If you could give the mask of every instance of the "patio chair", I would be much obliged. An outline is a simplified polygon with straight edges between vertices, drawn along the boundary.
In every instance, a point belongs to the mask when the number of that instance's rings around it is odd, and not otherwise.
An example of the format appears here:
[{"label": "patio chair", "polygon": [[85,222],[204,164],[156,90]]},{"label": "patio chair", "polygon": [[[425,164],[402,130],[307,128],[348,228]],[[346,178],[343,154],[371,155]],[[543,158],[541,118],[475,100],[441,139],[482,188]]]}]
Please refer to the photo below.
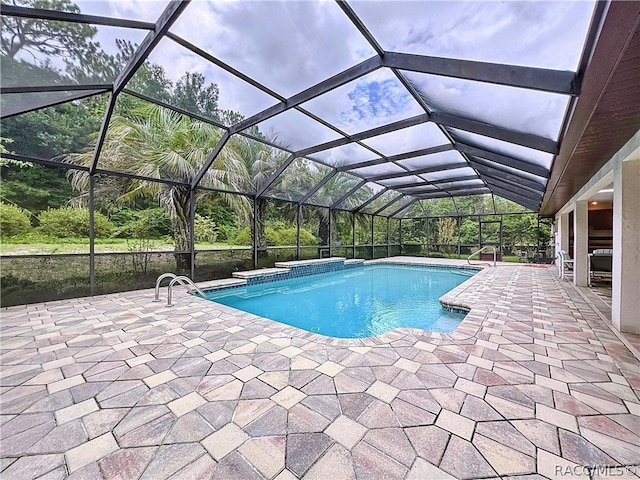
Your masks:
[{"label": "patio chair", "polygon": [[612,270],[612,249],[595,249],[593,253],[589,254],[589,258],[588,267],[589,271],[588,280],[588,284],[590,287],[594,277],[607,278],[611,278]]},{"label": "patio chair", "polygon": [[574,266],[574,260],[570,258],[569,254],[565,250],[560,250],[558,257],[560,263],[559,268],[560,278],[564,280],[565,272],[568,273],[570,272],[573,276]]}]

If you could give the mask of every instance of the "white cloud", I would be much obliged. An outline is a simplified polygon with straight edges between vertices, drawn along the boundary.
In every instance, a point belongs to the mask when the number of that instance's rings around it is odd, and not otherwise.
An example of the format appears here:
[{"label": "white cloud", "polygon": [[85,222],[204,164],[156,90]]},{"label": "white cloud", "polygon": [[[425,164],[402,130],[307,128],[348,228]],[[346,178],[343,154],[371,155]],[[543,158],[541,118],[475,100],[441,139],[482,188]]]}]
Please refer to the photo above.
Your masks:
[{"label": "white cloud", "polygon": [[323,161],[333,166],[337,166],[351,164],[371,160],[377,158],[375,154],[361,146],[357,144],[354,143],[312,154],[312,157]]},{"label": "white cloud", "polygon": [[448,139],[434,123],[423,123],[412,127],[409,127],[365,140],[363,142],[387,156],[447,144],[449,143]]},{"label": "white cloud", "polygon": [[77,0],[75,2],[84,14],[96,15],[151,22],[155,22],[159,17],[169,3],[169,0],[113,0],[109,1],[105,0]]},{"label": "white cloud", "polygon": [[576,69],[593,9],[594,1],[568,1],[558,2],[538,1],[470,2],[448,1],[406,1],[384,2],[368,0],[349,2],[385,50],[482,61],[572,70]]},{"label": "white cloud", "polygon": [[425,95],[427,104],[435,110],[458,115],[526,133],[531,133],[553,139],[557,139],[569,98],[568,96],[512,87],[459,79],[407,72],[406,77],[415,84],[420,92]]},{"label": "white cloud", "polygon": [[207,51],[218,58],[284,96],[289,97],[317,83],[370,57],[375,53],[334,2],[303,1],[201,2],[191,3],[171,30]]},{"label": "white cloud", "polygon": [[287,148],[298,150],[339,138],[339,134],[312,119],[308,116],[296,110],[291,109],[260,123],[258,126],[261,132],[271,136],[276,135],[278,144]]},{"label": "white cloud", "polygon": [[220,93],[218,105],[221,109],[236,111],[247,117],[259,112],[275,104],[277,100],[238,78],[188,50],[169,39],[165,38],[161,40],[149,57],[149,61],[156,63],[162,66],[170,79],[174,82],[178,81],[186,72],[197,72],[204,75],[207,83],[216,83],[219,87]]}]

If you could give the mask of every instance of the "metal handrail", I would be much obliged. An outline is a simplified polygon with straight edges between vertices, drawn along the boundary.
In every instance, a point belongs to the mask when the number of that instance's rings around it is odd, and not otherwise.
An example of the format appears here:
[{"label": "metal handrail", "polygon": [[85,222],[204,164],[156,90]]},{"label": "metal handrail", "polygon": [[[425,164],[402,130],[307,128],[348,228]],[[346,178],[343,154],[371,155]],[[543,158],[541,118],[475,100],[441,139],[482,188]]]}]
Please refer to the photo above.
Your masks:
[{"label": "metal handrail", "polygon": [[[487,245],[474,252],[467,257],[467,260],[470,265],[473,265],[470,260],[473,256],[482,252],[486,249],[491,248],[489,249],[493,249],[493,267],[496,267],[496,262],[497,250],[495,246],[489,245]],[[491,266],[491,264],[487,263],[487,265]]]},{"label": "metal handrail", "polygon": [[188,276],[177,276],[171,280],[168,286],[167,302],[166,307],[172,307],[172,294],[173,286],[177,283],[186,287],[190,291],[189,287],[192,287],[197,293],[206,298],[206,294],[199,289]]},{"label": "metal handrail", "polygon": [[157,279],[155,287],[154,302],[159,302],[160,300],[160,285],[163,279],[167,278],[171,278],[173,279],[177,277],[178,276],[172,273],[166,273],[161,275],[157,278]]}]

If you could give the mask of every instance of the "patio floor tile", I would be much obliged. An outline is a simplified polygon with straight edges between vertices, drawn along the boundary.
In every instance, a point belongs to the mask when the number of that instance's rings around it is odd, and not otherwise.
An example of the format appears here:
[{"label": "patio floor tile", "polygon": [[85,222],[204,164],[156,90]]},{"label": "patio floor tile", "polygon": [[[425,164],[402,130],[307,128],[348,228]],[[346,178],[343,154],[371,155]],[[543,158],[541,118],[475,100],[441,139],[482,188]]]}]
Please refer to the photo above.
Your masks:
[{"label": "patio floor tile", "polygon": [[521,475],[534,473],[536,469],[536,465],[534,457],[529,456],[515,450],[504,444],[480,435],[474,437],[474,445],[485,458],[497,473],[502,477],[513,475]]},{"label": "patio floor tile", "polygon": [[399,389],[390,385],[380,381],[377,381],[367,389],[366,393],[383,401],[390,404],[400,391]]},{"label": "patio floor tile", "polygon": [[436,426],[425,426],[421,427],[405,428],[404,430],[415,450],[416,454],[434,465],[439,465],[451,435],[450,433]]},{"label": "patio floor tile", "polygon": [[436,426],[455,434],[467,440],[471,441],[475,427],[475,422],[467,418],[445,409],[443,409],[439,414],[435,423]]},{"label": "patio floor tile", "polygon": [[460,479],[467,479],[477,477],[485,477],[496,476],[496,473],[490,465],[472,443],[468,442],[453,435],[450,440],[439,467],[443,470],[451,474]]},{"label": "patio floor tile", "polygon": [[111,433],[107,433],[69,450],[65,454],[68,468],[70,473],[95,461],[99,460],[105,456],[119,449],[119,447]]},{"label": "patio floor tile", "polygon": [[350,452],[339,444],[334,444],[324,455],[321,459],[317,461],[305,476],[305,480],[324,480],[329,479],[356,480],[355,472],[352,459]]},{"label": "patio floor tile", "polygon": [[308,470],[324,453],[332,443],[331,439],[323,433],[307,433],[303,434],[292,434],[288,436],[286,450],[286,467],[299,478],[303,476]]},{"label": "patio floor tile", "polygon": [[331,377],[335,377],[339,373],[346,368],[342,366],[331,361],[327,361],[315,368],[318,372],[322,373]]},{"label": "patio floor tile", "polygon": [[176,417],[180,417],[185,414],[190,412],[195,409],[204,404],[207,403],[205,399],[196,392],[193,392],[185,396],[179,398],[167,404]]},{"label": "patio floor tile", "polygon": [[162,478],[168,478],[196,460],[206,453],[205,449],[199,444],[177,444],[173,445],[166,445],[159,447],[140,478],[142,480],[152,480]]},{"label": "patio floor tile", "polygon": [[286,441],[284,436],[278,436],[276,437],[263,437],[250,439],[241,446],[238,450],[255,468],[268,478],[272,478],[285,468],[285,455]]},{"label": "patio floor tile", "polygon": [[578,433],[578,427],[576,417],[564,412],[550,408],[545,405],[538,404],[536,407],[536,418],[537,418],[553,425]]},{"label": "patio floor tile", "polygon": [[367,478],[471,478],[536,480],[558,477],[554,466],[608,466],[636,464],[640,442],[640,364],[576,287],[558,279],[554,269],[515,265],[486,269],[470,279],[475,287],[455,289],[444,297],[453,304],[473,307],[459,327],[452,334],[403,329],[367,339],[332,339],[206,302],[179,290],[175,292],[176,307],[169,309],[151,302],[153,289],[6,309],[2,312],[0,366],[0,469],[3,478],[137,478],[220,478],[224,479]]},{"label": "patio floor tile", "polygon": [[360,442],[352,451],[352,456],[357,478],[368,478],[403,479],[409,471],[405,466],[371,446],[365,442]]},{"label": "patio floor tile", "polygon": [[214,427],[201,415],[197,412],[193,411],[182,416],[177,420],[168,434],[163,440],[163,444],[199,442],[214,432]]},{"label": "patio floor tile", "polygon": [[229,423],[224,427],[206,438],[200,443],[207,449],[214,459],[220,460],[245,442],[248,438],[247,434],[235,424]]},{"label": "patio floor tile", "polygon": [[352,449],[355,445],[364,435],[367,431],[367,428],[343,415],[333,421],[324,432],[328,435],[348,449]]},{"label": "patio floor tile", "polygon": [[383,453],[393,458],[409,469],[416,458],[416,454],[410,442],[404,432],[402,428],[382,428],[369,430],[366,434],[363,440],[367,443]]},{"label": "patio floor tile", "polygon": [[265,399],[255,399],[253,400],[243,400],[239,401],[236,408],[233,416],[233,420],[238,426],[243,427],[247,425],[258,418],[276,405],[273,400]]},{"label": "patio floor tile", "polygon": [[99,461],[100,471],[105,479],[114,480],[120,478],[139,478],[153,457],[159,447],[144,447],[120,449],[106,456]]},{"label": "patio floor tile", "polygon": [[308,395],[295,388],[290,386],[289,385],[272,396],[271,399],[283,407],[289,409],[302,400]]},{"label": "patio floor tile", "polygon": [[427,479],[450,480],[454,480],[456,478],[421,458],[417,458],[408,474],[405,478],[405,480],[422,480]]}]

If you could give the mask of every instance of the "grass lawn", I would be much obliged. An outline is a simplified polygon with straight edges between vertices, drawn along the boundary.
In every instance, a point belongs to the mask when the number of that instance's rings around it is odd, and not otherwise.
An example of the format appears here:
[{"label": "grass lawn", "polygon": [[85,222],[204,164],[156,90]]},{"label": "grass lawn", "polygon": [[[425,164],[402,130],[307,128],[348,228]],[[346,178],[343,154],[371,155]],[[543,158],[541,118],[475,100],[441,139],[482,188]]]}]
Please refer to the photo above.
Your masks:
[{"label": "grass lawn", "polygon": [[[64,239],[53,239],[30,243],[8,243],[4,241],[0,244],[0,254],[5,255],[63,254],[74,253],[89,253],[89,239],[72,239],[66,238]],[[125,239],[95,239],[95,253],[124,253],[140,251],[140,246],[138,242]],[[225,243],[217,242],[213,243],[196,243],[196,250],[217,250],[242,249],[247,247],[232,245]],[[162,239],[148,240],[149,249],[153,251],[173,251],[173,243]]]}]

